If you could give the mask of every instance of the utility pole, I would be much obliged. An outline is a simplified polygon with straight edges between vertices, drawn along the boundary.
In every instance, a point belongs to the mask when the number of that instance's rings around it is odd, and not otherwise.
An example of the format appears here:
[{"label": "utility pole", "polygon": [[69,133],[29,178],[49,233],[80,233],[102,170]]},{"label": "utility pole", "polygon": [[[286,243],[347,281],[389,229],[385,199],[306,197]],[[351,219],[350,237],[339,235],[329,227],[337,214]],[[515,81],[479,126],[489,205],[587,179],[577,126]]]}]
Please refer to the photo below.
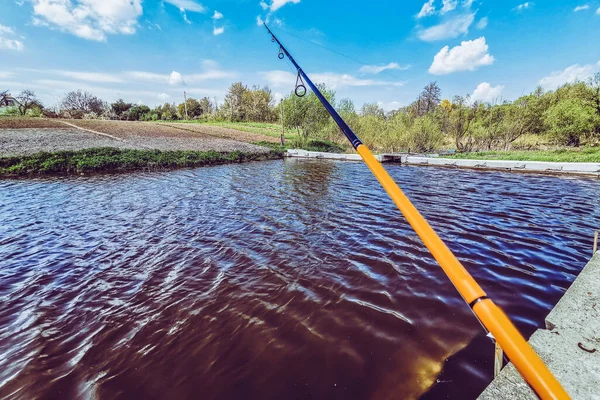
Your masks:
[{"label": "utility pole", "polygon": [[282,132],[281,135],[281,145],[283,146],[285,145],[284,128],[285,127],[284,122],[284,105],[283,98],[280,103],[281,113]]},{"label": "utility pole", "polygon": [[185,120],[188,120],[188,116],[187,103],[186,91],[184,91],[184,100],[185,116]]}]

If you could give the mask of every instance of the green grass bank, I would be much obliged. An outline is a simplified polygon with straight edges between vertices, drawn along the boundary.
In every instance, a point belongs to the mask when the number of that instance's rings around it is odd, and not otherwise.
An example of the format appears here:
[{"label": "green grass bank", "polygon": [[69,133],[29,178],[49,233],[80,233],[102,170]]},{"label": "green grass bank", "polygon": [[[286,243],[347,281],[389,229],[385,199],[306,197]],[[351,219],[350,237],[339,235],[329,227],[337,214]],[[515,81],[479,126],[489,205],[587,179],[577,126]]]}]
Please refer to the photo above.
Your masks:
[{"label": "green grass bank", "polygon": [[528,161],[561,162],[600,162],[600,147],[590,147],[588,148],[574,149],[572,148],[568,149],[528,151],[500,151],[482,152],[458,153],[451,156],[443,156],[447,158],[486,160],[505,160]]},{"label": "green grass bank", "polygon": [[97,148],[77,151],[62,151],[50,153],[44,152],[26,156],[4,157],[0,158],[0,177],[16,177],[40,175],[62,175],[85,174],[105,172],[123,172],[141,170],[148,171],[195,167],[223,164],[265,160],[283,158],[283,152],[274,150],[266,153],[245,153],[237,151],[226,153],[222,153],[214,151],[175,151],[137,150],[110,148]]}]

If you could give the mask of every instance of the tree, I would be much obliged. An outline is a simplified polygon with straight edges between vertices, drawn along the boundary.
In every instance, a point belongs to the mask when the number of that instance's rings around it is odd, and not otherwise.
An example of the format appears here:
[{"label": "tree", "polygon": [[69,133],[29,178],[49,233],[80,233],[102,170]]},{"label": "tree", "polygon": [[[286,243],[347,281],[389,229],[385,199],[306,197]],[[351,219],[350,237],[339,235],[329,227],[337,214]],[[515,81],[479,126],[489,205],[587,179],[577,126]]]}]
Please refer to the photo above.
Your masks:
[{"label": "tree", "polygon": [[136,121],[143,120],[151,111],[149,107],[145,105],[141,104],[141,105],[132,106],[124,115],[125,115],[127,120]]},{"label": "tree", "polygon": [[417,119],[409,129],[408,144],[409,149],[418,152],[431,152],[438,149],[442,145],[444,138],[437,121],[432,115],[426,115]]},{"label": "tree", "polygon": [[337,108],[338,114],[339,112],[342,116],[343,115],[355,114],[356,112],[354,104],[352,100],[348,98],[344,98],[339,101]]},{"label": "tree", "polygon": [[419,106],[418,107],[418,115],[420,116],[428,114],[432,112],[440,105],[441,99],[441,90],[437,84],[437,82],[431,82],[425,86],[417,101]]},{"label": "tree", "polygon": [[214,107],[211,101],[208,97],[204,97],[198,102],[200,103],[200,107],[202,111],[202,114],[210,114],[214,112]]},{"label": "tree", "polygon": [[127,119],[127,117],[123,118],[123,114],[124,114],[133,107],[133,103],[127,103],[122,99],[118,99],[116,102],[112,103],[110,107],[112,111],[116,116],[117,118],[122,119]]},{"label": "tree", "polygon": [[201,116],[203,112],[201,105],[196,99],[189,97],[185,103],[180,103],[177,107],[177,112],[180,118],[185,118],[186,114],[186,104],[187,106],[187,116],[192,119]]},{"label": "tree", "polygon": [[43,108],[35,93],[31,90],[25,89],[14,98],[18,101],[17,107],[20,115],[25,116],[31,110],[35,107],[39,108],[39,109]]},{"label": "tree", "polygon": [[469,97],[455,96],[453,99],[452,106],[447,116],[447,129],[450,136],[454,138],[456,149],[461,152],[467,152],[472,150],[474,143],[471,129],[471,123],[475,118],[478,105],[476,102],[470,108],[468,105]]},{"label": "tree", "polygon": [[223,110],[226,116],[230,121],[235,122],[241,121],[245,119],[244,109],[243,104],[243,96],[248,90],[248,88],[240,82],[236,82],[231,85],[225,98],[223,106]]},{"label": "tree", "polygon": [[580,99],[570,98],[561,101],[547,110],[544,114],[545,121],[550,133],[559,143],[571,146],[579,146],[583,137],[587,134],[591,133],[597,121],[594,108],[586,104]]},{"label": "tree", "polygon": [[378,118],[385,118],[385,111],[376,103],[365,103],[362,108],[361,111],[362,116],[372,116]]},{"label": "tree", "polygon": [[594,129],[596,136],[600,136],[600,72],[596,72],[588,81],[588,84],[592,92],[592,103],[595,110],[597,116],[595,125]]},{"label": "tree", "polygon": [[243,118],[245,121],[264,122],[269,122],[275,120],[276,118],[272,108],[274,102],[271,90],[266,86],[262,88],[255,86],[250,90],[244,91],[242,95],[242,104]]},{"label": "tree", "polygon": [[[284,115],[285,127],[297,129],[301,136],[302,140],[308,140],[311,136],[316,137],[320,131],[326,127],[330,119],[329,114],[314,93],[311,91],[303,97],[297,97],[293,92],[283,99]],[[335,92],[329,89],[323,84],[317,84],[319,89],[332,106],[335,106]]]},{"label": "tree", "polygon": [[84,113],[95,113],[101,115],[104,109],[104,102],[100,99],[89,92],[80,90],[72,91],[66,94],[60,102],[60,108],[64,111],[74,112],[80,119]]},{"label": "tree", "polygon": [[157,109],[161,120],[177,120],[178,118],[178,112],[176,106],[173,104],[165,103],[161,108],[160,105]]}]

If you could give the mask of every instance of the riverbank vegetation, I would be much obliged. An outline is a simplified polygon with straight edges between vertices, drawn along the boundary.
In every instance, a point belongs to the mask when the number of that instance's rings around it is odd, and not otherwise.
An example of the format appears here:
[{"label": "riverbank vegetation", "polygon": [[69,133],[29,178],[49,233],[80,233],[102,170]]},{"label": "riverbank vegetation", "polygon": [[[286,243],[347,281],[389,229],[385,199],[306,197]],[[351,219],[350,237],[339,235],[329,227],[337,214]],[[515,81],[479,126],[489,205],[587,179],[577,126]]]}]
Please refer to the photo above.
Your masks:
[{"label": "riverbank vegetation", "polygon": [[[365,143],[376,151],[385,152],[405,151],[414,152],[433,152],[445,149],[453,149],[460,153],[520,150],[552,150],[598,146],[600,142],[600,72],[587,81],[568,83],[552,91],[546,91],[539,87],[532,92],[513,101],[497,100],[490,102],[473,101],[467,96],[455,96],[451,99],[443,98],[441,88],[434,82],[429,83],[415,101],[404,107],[386,113],[377,103],[365,104],[358,110],[350,99],[337,100],[335,91],[321,84],[320,88],[324,95]],[[184,104],[166,103],[153,109],[144,105],[129,103],[121,99],[109,105],[89,92],[77,91],[67,93],[54,109],[45,109],[30,90],[15,96],[29,105],[26,110],[22,106],[12,112],[53,117],[96,119],[133,120],[202,123],[280,137],[284,126],[283,140],[293,140],[296,146],[306,146],[310,140],[330,141],[350,152],[350,147],[331,118],[312,92],[301,98],[290,93],[277,104],[269,87],[249,87],[239,82],[231,85],[221,105],[206,97],[200,99],[188,98]]]},{"label": "riverbank vegetation", "polygon": [[564,162],[585,162],[600,163],[600,148],[581,148],[580,150],[572,149],[564,149],[539,151],[500,151],[482,152],[458,153],[451,156],[444,156],[450,158],[490,160],[506,160],[529,161]]},{"label": "riverbank vegetation", "polygon": [[44,152],[26,156],[0,158],[0,176],[11,177],[51,174],[85,174],[101,172],[122,172],[136,170],[150,171],[190,167],[194,167],[282,158],[284,152],[274,149],[266,153],[246,153],[237,151],[225,153],[213,151],[176,151],[136,150],[112,148],[98,148],[78,151],[62,151],[50,153]]}]

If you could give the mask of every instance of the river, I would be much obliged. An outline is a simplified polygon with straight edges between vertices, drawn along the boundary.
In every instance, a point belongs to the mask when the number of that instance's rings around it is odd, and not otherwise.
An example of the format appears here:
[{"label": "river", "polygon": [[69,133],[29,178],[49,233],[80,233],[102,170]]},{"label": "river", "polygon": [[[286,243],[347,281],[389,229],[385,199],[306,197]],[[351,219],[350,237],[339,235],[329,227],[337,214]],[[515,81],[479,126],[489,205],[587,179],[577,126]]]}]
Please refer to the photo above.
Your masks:
[{"label": "river", "polygon": [[[301,399],[474,398],[492,378],[493,348],[475,317],[363,163],[314,161],[289,159],[164,172],[0,181],[0,397],[9,398]],[[600,182],[593,179],[386,165],[390,173],[485,290],[527,336],[544,324],[544,318],[590,258],[593,230],[600,222]]]}]

